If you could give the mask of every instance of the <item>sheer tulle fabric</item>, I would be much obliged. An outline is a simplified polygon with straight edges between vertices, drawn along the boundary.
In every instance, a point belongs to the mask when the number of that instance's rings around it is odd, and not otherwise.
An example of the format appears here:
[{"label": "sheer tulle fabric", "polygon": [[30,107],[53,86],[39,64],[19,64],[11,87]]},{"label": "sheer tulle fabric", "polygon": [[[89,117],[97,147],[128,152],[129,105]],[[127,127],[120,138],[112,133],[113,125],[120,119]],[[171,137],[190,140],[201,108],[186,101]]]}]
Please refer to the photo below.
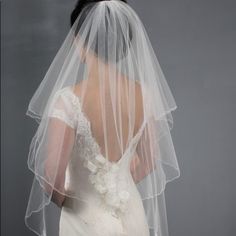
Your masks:
[{"label": "sheer tulle fabric", "polygon": [[[98,175],[93,175],[99,166],[104,172],[109,169],[119,170],[119,164],[126,163],[127,167],[127,175],[130,173],[142,200],[150,231],[159,236],[168,236],[168,230],[165,205],[164,191],[166,184],[179,176],[180,172],[170,132],[173,125],[172,111],[176,109],[176,104],[161,69],[143,25],[139,18],[132,8],[123,2],[113,0],[96,3],[89,10],[89,14],[77,28],[81,20],[79,16],[67,36],[40,85],[31,99],[26,114],[35,119],[39,125],[30,145],[28,160],[28,167],[34,173],[34,178],[25,217],[25,222],[28,227],[37,234],[54,236],[58,235],[58,223],[60,218],[61,202],[62,197],[75,198],[89,205],[89,198],[86,193],[86,186],[73,187],[77,184],[71,184],[70,176],[71,172],[77,173],[83,180],[83,171],[75,160],[76,153],[75,148],[82,144],[80,140],[90,132],[88,128],[92,131],[93,150],[98,151],[95,159],[88,149],[82,166],[91,172],[90,176],[95,188],[100,195],[110,191],[109,185],[101,180]],[[116,208],[123,209],[122,203],[130,191],[121,189],[119,193],[107,200],[107,205],[116,203]],[[96,70],[96,77],[92,76]]]}]

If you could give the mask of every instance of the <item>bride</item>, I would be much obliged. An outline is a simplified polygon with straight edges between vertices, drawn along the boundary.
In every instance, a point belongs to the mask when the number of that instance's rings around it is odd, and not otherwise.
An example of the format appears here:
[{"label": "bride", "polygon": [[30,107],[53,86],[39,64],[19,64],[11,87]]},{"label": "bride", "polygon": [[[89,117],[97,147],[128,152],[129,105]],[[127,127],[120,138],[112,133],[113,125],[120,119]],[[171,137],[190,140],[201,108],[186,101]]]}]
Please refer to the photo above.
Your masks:
[{"label": "bride", "polygon": [[70,18],[71,28],[60,49],[56,55],[45,76],[29,103],[26,114],[35,119],[39,125],[30,145],[28,159],[28,167],[34,174],[34,178],[25,217],[26,226],[39,236],[147,236],[151,235],[162,236],[168,236],[168,230],[164,193],[166,183],[178,178],[180,173],[178,163],[172,141],[170,131],[173,126],[173,119],[171,113],[177,106],[163,74],[144,27],[138,16],[126,1],[116,0],[105,1],[83,0],[77,2]]}]

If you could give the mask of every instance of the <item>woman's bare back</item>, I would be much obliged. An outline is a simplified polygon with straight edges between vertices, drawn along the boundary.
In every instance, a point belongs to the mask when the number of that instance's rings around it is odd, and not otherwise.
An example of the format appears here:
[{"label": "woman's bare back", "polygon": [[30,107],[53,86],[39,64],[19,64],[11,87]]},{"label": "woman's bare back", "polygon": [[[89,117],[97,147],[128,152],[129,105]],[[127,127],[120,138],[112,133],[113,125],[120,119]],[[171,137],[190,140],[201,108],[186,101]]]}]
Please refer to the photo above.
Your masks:
[{"label": "woman's bare back", "polygon": [[[91,125],[91,130],[94,138],[99,145],[101,149],[102,154],[106,154],[105,146],[108,148],[107,152],[110,161],[118,161],[127,147],[129,140],[137,133],[141,126],[143,122],[143,110],[142,93],[141,88],[138,82],[134,82],[134,93],[135,99],[130,99],[135,101],[135,105],[131,104],[130,105],[126,97],[127,92],[128,78],[122,78],[120,84],[120,92],[116,97],[115,105],[112,104],[110,93],[109,85],[107,80],[104,80],[105,82],[104,98],[106,121],[102,118],[102,112],[100,96],[99,85],[91,79],[85,86],[87,86],[89,93],[85,93],[83,97],[82,110],[85,115],[89,121]],[[73,91],[78,97],[82,98],[82,90],[85,82],[81,82],[74,87]],[[134,113],[133,120],[129,120],[128,117],[133,117],[128,114],[130,111]],[[104,136],[104,132],[108,133],[105,136],[109,138],[104,141]],[[113,112],[114,107],[116,108],[117,112]],[[114,114],[117,114],[117,117],[114,117]],[[119,140],[122,140],[122,143],[119,143]],[[129,129],[132,127],[133,130]]]}]

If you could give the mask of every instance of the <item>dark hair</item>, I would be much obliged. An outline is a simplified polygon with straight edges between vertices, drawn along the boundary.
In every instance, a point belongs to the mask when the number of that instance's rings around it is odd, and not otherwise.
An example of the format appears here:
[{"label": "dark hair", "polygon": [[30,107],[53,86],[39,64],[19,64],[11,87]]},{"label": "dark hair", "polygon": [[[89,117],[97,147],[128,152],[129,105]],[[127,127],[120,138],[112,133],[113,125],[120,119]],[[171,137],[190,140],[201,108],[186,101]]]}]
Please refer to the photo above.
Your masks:
[{"label": "dark hair", "polygon": [[[94,5],[95,4],[105,0],[80,0],[76,3],[75,7],[72,12],[70,18],[70,26],[72,27],[79,15],[80,17],[75,28],[75,33],[74,31],[75,36],[76,36],[80,29],[85,19],[88,15],[91,9]],[[116,62],[123,58],[127,53],[128,51],[129,45],[126,44],[127,39],[124,38],[124,34],[122,33],[121,26],[117,25],[117,30],[116,28],[117,35],[118,41],[117,39],[116,48],[117,52],[119,52],[116,56]],[[129,43],[132,39],[132,35],[130,23],[129,23],[127,17],[127,22],[128,41]],[[101,55],[103,60],[107,63],[108,61],[108,57],[107,52],[104,52],[104,55]],[[94,45],[93,51],[97,54],[98,54],[98,49],[97,45]],[[108,43],[108,37],[105,37],[105,44]],[[84,40],[86,45],[88,42],[88,38]],[[119,0],[126,3],[128,2],[125,0]],[[108,22],[106,22],[106,27],[108,24]],[[109,8],[108,11],[109,13]]]},{"label": "dark hair", "polygon": [[[84,7],[90,3],[94,3],[92,5],[98,2],[105,1],[103,0],[81,0],[77,1],[77,2],[74,9],[71,14],[70,21],[71,28],[72,26],[76,20],[79,14],[80,14]],[[126,3],[128,2],[125,0],[119,0]]]}]

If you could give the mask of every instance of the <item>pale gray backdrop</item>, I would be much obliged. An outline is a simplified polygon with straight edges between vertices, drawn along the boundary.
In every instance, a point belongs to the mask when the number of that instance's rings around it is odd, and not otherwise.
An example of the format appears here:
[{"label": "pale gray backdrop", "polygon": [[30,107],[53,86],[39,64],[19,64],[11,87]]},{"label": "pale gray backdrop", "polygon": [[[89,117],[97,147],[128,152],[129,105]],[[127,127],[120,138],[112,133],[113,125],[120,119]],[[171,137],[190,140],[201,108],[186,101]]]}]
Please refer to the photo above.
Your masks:
[{"label": "pale gray backdrop", "polygon": [[[170,236],[236,236],[236,162],[235,158],[236,136],[236,106],[236,0],[129,0],[130,4],[137,12],[146,27],[149,36],[177,103],[178,109],[173,113],[174,123],[172,135],[181,171],[181,178],[167,185],[166,199]],[[36,129],[36,122],[25,115],[29,100],[42,79],[68,31],[69,27],[69,15],[75,2],[74,0],[7,0],[2,2],[2,170],[2,236],[28,236],[35,235],[24,226],[24,217],[33,175],[27,168],[27,156],[30,141]]]}]

